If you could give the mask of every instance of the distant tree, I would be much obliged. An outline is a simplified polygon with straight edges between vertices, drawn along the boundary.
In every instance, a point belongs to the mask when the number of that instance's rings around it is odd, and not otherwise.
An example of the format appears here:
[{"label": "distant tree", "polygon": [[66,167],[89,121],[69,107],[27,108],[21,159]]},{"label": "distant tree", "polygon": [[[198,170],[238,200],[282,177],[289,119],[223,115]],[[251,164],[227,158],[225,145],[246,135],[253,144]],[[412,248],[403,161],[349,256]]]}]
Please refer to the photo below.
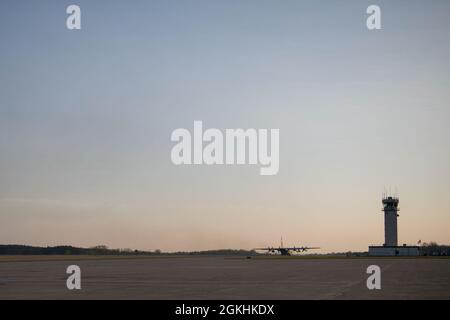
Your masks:
[{"label": "distant tree", "polygon": [[92,249],[104,250],[108,250],[108,247],[105,245],[96,245],[98,246],[93,246]]}]

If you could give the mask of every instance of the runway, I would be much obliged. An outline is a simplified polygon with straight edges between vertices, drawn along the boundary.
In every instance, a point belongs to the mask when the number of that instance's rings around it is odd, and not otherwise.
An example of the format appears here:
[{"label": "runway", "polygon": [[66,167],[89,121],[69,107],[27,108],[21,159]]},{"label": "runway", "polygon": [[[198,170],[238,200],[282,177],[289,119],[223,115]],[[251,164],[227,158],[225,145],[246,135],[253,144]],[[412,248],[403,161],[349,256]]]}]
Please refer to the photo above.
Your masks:
[{"label": "runway", "polygon": [[[114,258],[99,257],[95,259],[76,257],[65,258],[42,261],[38,258],[28,258],[22,255],[22,261],[5,261],[0,259],[0,299],[290,299],[450,299],[450,259],[375,259],[371,258],[351,259],[314,259],[254,258],[250,259],[215,256],[131,258]],[[68,290],[66,286],[66,267],[75,264],[81,268],[81,290]],[[366,270],[369,265],[378,265],[381,269],[381,290],[367,290],[366,283],[368,276]]]}]

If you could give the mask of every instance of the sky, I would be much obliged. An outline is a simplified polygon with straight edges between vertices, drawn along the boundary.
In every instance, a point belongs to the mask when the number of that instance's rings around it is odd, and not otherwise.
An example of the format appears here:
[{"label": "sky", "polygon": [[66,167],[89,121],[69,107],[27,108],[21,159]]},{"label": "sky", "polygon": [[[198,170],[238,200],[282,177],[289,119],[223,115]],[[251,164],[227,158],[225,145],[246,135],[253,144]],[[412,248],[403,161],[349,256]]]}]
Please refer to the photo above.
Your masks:
[{"label": "sky", "polygon": [[[321,246],[320,252],[364,251],[370,245],[384,243],[381,197],[384,190],[398,193],[400,200],[399,243],[436,242],[450,244],[450,125],[450,26],[448,1],[277,1],[273,0],[113,1],[4,1],[0,3],[0,244],[95,246],[167,251],[257,247],[278,245],[282,235],[285,245]],[[171,160],[171,133],[179,127],[193,131],[193,120],[202,120],[204,128],[276,128],[280,130],[279,173],[272,176],[261,176],[257,165],[230,166],[174,165]],[[366,8],[373,3],[381,7],[382,30],[369,31],[366,26]],[[66,29],[66,6],[77,3],[81,9],[81,30]]]}]

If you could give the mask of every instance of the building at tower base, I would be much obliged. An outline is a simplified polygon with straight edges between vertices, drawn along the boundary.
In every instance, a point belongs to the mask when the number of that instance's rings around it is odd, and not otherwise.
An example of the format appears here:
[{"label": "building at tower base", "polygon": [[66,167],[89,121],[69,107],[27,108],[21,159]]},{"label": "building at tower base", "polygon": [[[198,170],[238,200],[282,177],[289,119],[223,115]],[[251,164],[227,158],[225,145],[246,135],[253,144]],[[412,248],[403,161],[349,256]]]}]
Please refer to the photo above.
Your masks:
[{"label": "building at tower base", "polygon": [[405,246],[369,246],[369,250],[368,255],[371,256],[419,256],[419,247],[417,246],[409,246],[403,245]]}]

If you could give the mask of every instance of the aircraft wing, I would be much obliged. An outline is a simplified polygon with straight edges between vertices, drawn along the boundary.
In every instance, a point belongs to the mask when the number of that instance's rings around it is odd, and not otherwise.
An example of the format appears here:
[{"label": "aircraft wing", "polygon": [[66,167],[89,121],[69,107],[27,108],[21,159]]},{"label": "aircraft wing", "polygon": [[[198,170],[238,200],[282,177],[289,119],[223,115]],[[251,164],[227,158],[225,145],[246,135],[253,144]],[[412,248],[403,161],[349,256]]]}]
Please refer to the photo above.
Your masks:
[{"label": "aircraft wing", "polygon": [[320,249],[320,247],[280,247],[268,247],[264,248],[255,248],[252,250],[258,250],[277,251],[284,250],[295,251],[304,251],[312,249]]},{"label": "aircraft wing", "polygon": [[284,248],[284,249],[292,251],[304,251],[314,249],[320,249],[320,247],[290,247],[288,248]]}]

